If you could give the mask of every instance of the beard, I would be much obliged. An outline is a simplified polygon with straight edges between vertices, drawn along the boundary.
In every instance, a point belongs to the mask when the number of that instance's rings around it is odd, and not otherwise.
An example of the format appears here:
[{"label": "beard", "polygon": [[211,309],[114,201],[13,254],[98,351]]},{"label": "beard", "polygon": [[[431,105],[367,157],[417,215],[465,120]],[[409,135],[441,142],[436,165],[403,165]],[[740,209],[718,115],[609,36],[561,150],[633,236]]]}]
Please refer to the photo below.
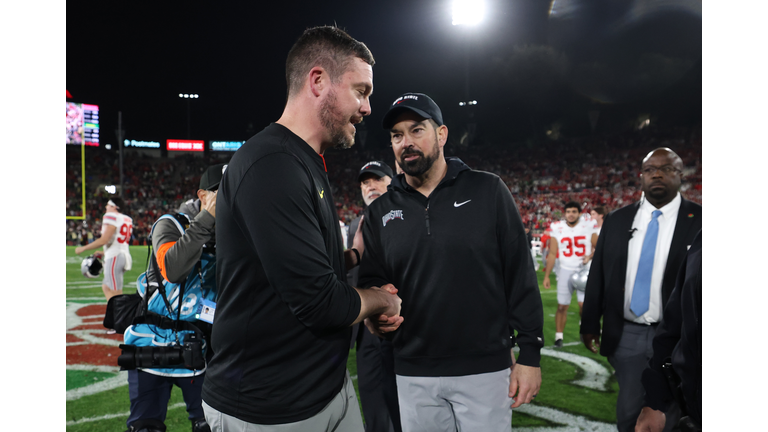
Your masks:
[{"label": "beard", "polygon": [[373,193],[366,196],[363,196],[364,203],[368,206],[377,198],[381,196],[381,194],[377,192]]},{"label": "beard", "polygon": [[334,148],[347,149],[354,145],[354,136],[349,137],[345,130],[346,125],[350,123],[349,119],[342,114],[337,103],[337,96],[335,91],[331,90],[321,105],[320,116],[321,122],[330,136],[331,141],[333,144]]},{"label": "beard", "polygon": [[[414,148],[405,149],[401,154],[399,164],[404,173],[413,177],[422,177],[432,166],[439,156],[440,152],[437,136],[435,138],[433,151],[428,155]],[[410,155],[419,155],[420,157],[415,160],[406,162],[404,158]]]}]

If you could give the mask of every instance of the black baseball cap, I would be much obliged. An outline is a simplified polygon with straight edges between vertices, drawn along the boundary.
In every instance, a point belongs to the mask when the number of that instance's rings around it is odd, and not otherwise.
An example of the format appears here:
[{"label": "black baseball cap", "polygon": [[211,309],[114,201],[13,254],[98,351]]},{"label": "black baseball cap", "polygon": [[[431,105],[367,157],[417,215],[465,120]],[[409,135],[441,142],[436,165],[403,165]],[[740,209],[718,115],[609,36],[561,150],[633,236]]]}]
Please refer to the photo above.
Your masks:
[{"label": "black baseball cap", "polygon": [[217,190],[222,178],[223,174],[226,169],[227,165],[222,163],[210,166],[206,170],[202,175],[200,181],[199,188],[204,190],[213,191]]},{"label": "black baseball cap", "polygon": [[427,95],[420,93],[405,93],[396,99],[391,105],[382,122],[384,129],[391,129],[397,117],[405,111],[411,110],[424,118],[434,120],[438,126],[443,126],[443,120],[441,111],[437,104]]},{"label": "black baseball cap", "polygon": [[391,178],[393,177],[393,173],[390,167],[385,163],[381,161],[375,161],[375,160],[367,163],[362,167],[359,173],[358,178],[358,182],[364,174],[374,174],[379,177],[389,176]]}]

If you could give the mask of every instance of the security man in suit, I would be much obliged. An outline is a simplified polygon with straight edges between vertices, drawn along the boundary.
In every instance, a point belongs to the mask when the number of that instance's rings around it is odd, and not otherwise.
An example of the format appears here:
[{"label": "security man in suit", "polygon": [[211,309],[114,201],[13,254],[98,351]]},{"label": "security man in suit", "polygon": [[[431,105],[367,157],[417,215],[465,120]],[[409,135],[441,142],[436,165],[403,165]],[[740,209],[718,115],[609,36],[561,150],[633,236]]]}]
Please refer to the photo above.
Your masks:
[{"label": "security man in suit", "polygon": [[[702,226],[702,207],[682,198],[679,193],[683,166],[681,158],[669,148],[659,148],[649,153],[642,161],[641,172],[642,197],[640,201],[610,213],[605,220],[597,244],[587,284],[580,331],[587,348],[606,357],[615,370],[619,388],[616,412],[619,432],[632,431],[644,402],[644,391],[641,380],[642,373],[653,354],[652,341],[665,306],[675,285],[676,277],[689,247]],[[667,412],[667,432],[677,423],[680,410],[675,407]],[[601,334],[601,316],[603,321]]]}]

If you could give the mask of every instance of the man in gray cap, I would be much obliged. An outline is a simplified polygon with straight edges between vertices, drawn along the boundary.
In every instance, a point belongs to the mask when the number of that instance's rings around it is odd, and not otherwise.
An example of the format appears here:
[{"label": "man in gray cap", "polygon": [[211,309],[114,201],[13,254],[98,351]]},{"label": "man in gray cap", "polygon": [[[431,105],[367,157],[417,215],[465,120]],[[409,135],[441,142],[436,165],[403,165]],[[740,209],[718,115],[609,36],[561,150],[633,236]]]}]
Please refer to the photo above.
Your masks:
[{"label": "man in gray cap", "polygon": [[[376,432],[401,431],[396,385],[394,371],[392,346],[390,341],[383,340],[369,332],[362,321],[354,328],[352,346],[357,345],[356,356],[358,376],[358,386],[365,423],[365,432]],[[358,176],[363,200],[367,206],[386,192],[393,176],[392,170],[385,162],[375,160],[367,163],[361,168]],[[362,255],[364,249],[361,236],[354,238],[364,217],[360,216],[350,223],[346,248],[355,250]],[[354,286],[357,284],[359,267],[356,266],[347,272],[347,282]]]},{"label": "man in gray cap", "polygon": [[[537,280],[522,221],[509,189],[499,177],[490,173],[472,170],[458,158],[445,158],[443,149],[449,135],[439,107],[429,96],[418,93],[406,93],[395,100],[383,120],[383,127],[389,131],[395,159],[403,172],[393,178],[387,192],[366,208],[363,230],[365,249],[359,272],[359,284],[364,287],[387,283],[395,284],[402,299],[402,324],[395,330],[371,320],[371,324],[393,341],[396,379],[402,427],[404,431],[480,430],[511,431],[511,409],[532,401],[541,386],[540,350],[543,345],[543,310]],[[516,362],[511,348],[521,347]]]}]

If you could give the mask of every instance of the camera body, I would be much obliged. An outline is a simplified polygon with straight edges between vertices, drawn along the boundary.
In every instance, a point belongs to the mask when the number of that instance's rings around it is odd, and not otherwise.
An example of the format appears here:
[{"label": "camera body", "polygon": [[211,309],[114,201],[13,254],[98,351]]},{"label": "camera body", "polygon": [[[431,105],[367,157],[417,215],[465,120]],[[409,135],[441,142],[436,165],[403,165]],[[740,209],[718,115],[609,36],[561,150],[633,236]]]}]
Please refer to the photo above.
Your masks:
[{"label": "camera body", "polygon": [[118,345],[122,352],[117,361],[122,370],[132,370],[138,368],[158,368],[183,367],[192,370],[202,370],[206,366],[203,350],[203,339],[196,333],[186,333],[183,344],[162,347],[128,345],[124,344]]}]

